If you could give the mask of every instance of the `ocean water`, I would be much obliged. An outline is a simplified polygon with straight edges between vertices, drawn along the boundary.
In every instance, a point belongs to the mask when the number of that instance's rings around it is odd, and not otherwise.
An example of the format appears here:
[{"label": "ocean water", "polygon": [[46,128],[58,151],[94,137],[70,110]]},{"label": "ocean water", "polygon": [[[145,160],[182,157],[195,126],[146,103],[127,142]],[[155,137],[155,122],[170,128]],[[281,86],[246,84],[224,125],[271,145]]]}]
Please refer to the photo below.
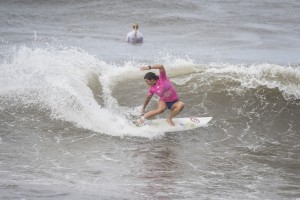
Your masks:
[{"label": "ocean water", "polygon": [[[300,199],[300,193],[300,47],[300,2],[295,0],[283,1],[270,0],[262,1],[215,0],[211,1],[196,0],[170,1],[145,0],[137,1],[72,0],[64,1],[12,0],[0,2],[0,193],[0,199],[150,199],[277,199]],[[146,127],[135,128],[130,121],[138,116],[148,89],[143,80],[144,72],[139,71],[140,65],[162,63],[186,106],[179,117],[202,116],[213,116],[212,120],[207,127],[182,132],[166,133]],[[130,45],[124,42],[133,22],[139,23],[140,30],[144,35],[144,43],[140,45]],[[149,104],[148,109],[155,108],[157,102],[155,97]],[[167,111],[161,117],[166,117]]]}]

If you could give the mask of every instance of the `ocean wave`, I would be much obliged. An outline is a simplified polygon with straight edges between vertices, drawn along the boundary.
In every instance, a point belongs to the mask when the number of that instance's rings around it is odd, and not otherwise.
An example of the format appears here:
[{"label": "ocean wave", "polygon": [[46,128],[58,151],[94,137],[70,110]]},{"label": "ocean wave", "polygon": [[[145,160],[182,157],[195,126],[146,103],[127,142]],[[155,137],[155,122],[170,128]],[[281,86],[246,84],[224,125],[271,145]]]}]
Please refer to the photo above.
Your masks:
[{"label": "ocean wave", "polygon": [[260,64],[256,65],[252,65],[248,66],[242,65],[222,65],[215,68],[215,65],[208,68],[207,73],[212,73],[218,75],[226,76],[236,80],[236,81],[240,82],[241,86],[248,88],[256,88],[260,86],[265,86],[271,89],[274,88],[278,88],[282,93],[285,99],[300,99],[300,70],[298,66],[283,66],[271,64]]},{"label": "ocean wave", "polygon": [[[16,50],[10,57],[10,61],[2,62],[0,67],[1,73],[0,82],[2,86],[0,89],[1,103],[0,107],[5,110],[17,104],[25,105],[27,104],[34,105],[50,112],[52,120],[61,120],[70,122],[79,127],[105,134],[117,136],[129,135],[134,136],[154,137],[163,135],[162,131],[133,127],[130,121],[134,116],[138,116],[146,88],[143,81],[143,72],[139,71],[139,65],[145,64],[132,61],[116,64],[109,64],[80,49],[74,48],[30,48],[23,46]],[[300,78],[300,73],[297,66],[283,66],[268,64],[263,64],[246,66],[242,65],[219,65],[214,64],[208,65],[196,64],[193,60],[186,58],[176,58],[169,55],[161,58],[171,79],[182,94],[189,98],[190,104],[198,108],[191,110],[186,109],[186,115],[201,113],[208,113],[207,109],[204,105],[205,99],[199,100],[199,95],[206,94],[205,98],[213,100],[222,99],[216,106],[221,107],[225,100],[230,101],[234,95],[241,96],[248,90],[254,89],[259,92],[249,92],[247,98],[252,98],[256,95],[268,95],[273,92],[278,96],[277,89],[281,93],[285,100],[298,100],[300,96],[299,82]],[[240,110],[240,104],[232,105],[233,109]],[[261,93],[261,86],[270,89]],[[27,109],[20,106],[16,106],[21,109]],[[237,102],[245,99],[240,98]]]}]

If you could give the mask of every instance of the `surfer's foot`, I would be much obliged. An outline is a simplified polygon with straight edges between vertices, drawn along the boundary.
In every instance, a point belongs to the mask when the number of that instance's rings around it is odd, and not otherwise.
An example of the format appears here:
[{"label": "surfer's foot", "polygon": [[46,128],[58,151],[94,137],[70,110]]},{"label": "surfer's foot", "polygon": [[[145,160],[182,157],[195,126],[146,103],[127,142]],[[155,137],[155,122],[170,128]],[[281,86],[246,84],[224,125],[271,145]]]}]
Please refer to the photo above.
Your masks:
[{"label": "surfer's foot", "polygon": [[169,125],[174,126],[175,126],[174,121],[173,123],[172,119],[168,118],[166,120]]}]

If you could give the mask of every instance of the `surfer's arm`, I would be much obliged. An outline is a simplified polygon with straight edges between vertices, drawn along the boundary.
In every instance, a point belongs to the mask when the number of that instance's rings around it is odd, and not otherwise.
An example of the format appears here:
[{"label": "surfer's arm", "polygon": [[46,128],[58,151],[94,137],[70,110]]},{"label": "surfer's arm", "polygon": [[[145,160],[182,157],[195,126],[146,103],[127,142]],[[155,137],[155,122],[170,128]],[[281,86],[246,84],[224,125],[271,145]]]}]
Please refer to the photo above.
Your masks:
[{"label": "surfer's arm", "polygon": [[143,114],[144,113],[146,108],[152,97],[153,96],[147,96],[145,99],[144,104],[142,110]]}]

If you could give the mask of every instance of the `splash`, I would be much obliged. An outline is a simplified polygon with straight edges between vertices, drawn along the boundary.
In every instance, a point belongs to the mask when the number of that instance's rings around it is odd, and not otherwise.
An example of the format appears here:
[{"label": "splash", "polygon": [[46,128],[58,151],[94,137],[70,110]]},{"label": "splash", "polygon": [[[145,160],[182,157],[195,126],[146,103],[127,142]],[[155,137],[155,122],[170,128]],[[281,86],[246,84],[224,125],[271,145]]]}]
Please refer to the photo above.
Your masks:
[{"label": "splash", "polygon": [[[1,85],[0,94],[3,96],[13,96],[18,95],[27,97],[22,100],[24,104],[34,104],[45,108],[51,111],[51,117],[55,120],[62,120],[74,123],[76,126],[105,134],[116,136],[123,136],[127,135],[134,136],[154,137],[163,134],[162,132],[149,130],[146,127],[138,129],[132,126],[126,117],[110,106],[113,99],[110,95],[109,85],[111,84],[110,76],[125,70],[117,66],[112,66],[81,50],[76,48],[54,49],[44,49],[38,48],[32,49],[25,47],[21,47],[14,55],[11,62],[7,62],[1,65],[1,74],[3,74],[0,80]],[[103,93],[102,98],[95,98],[96,93],[101,97],[100,93]],[[96,88],[92,85],[98,85]]]}]

